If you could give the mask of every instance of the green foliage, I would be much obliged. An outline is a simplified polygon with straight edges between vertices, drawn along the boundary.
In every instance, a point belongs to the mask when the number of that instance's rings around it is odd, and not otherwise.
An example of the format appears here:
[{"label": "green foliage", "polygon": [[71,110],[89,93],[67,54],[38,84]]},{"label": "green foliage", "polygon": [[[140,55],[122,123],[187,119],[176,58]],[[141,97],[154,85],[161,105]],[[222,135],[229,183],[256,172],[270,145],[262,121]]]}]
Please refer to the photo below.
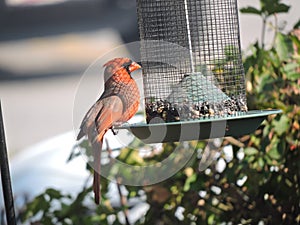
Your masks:
[{"label": "green foliage", "polygon": [[[93,200],[90,195],[91,193],[91,188],[85,188],[73,198],[70,194],[63,194],[59,191],[54,189],[48,189],[42,194],[34,198],[34,200],[27,204],[25,212],[21,216],[22,224],[26,221],[32,224],[42,224],[46,225],[57,224],[67,225],[72,224],[79,224],[92,225],[101,223],[102,224],[108,224],[108,217],[111,215],[115,215],[121,211],[121,209],[113,209],[105,197],[102,205],[98,207],[91,207],[91,203]],[[121,224],[117,218],[113,224]]]},{"label": "green foliage", "polygon": [[[266,49],[257,43],[251,46],[244,62],[247,80],[248,105],[250,109],[256,109],[279,108],[283,110],[282,114],[275,116],[270,116],[257,130],[254,134],[247,135],[237,140],[225,139],[215,160],[203,173],[198,170],[199,166],[198,152],[205,147],[206,143],[193,141],[187,144],[185,151],[196,149],[195,153],[186,167],[167,180],[156,185],[140,187],[127,187],[130,197],[137,196],[142,189],[147,196],[146,200],[150,207],[145,216],[135,224],[181,224],[185,225],[196,224],[257,224],[261,222],[265,224],[300,224],[300,141],[300,49],[300,41],[295,32],[284,34],[276,31],[276,36],[274,44],[270,49]],[[103,197],[104,203],[97,208],[85,203],[91,199],[91,188],[85,188],[75,198],[52,189],[48,189],[28,204],[23,216],[23,220],[38,221],[42,224],[108,224],[108,217],[123,212],[125,206],[115,209],[110,206],[109,199],[105,198],[108,182],[102,178]],[[129,149],[123,149],[118,159],[133,165],[144,165],[148,163],[159,162],[171,155],[177,143],[163,145],[164,151],[145,158],[140,157],[137,150]],[[278,1],[268,0],[263,0],[260,9],[249,7],[241,11],[254,14],[266,18],[274,14],[287,12],[290,8]],[[225,51],[228,59],[232,61],[232,48],[228,47]],[[228,157],[223,151],[224,147],[232,149],[232,157]],[[226,163],[223,170],[218,169],[219,163]],[[120,224],[118,217],[110,224]]]},{"label": "green foliage", "polygon": [[[261,43],[262,41],[261,47],[264,48],[265,42],[264,44],[265,40],[266,27],[268,20],[271,16],[275,18],[275,23],[276,23],[273,27],[273,28],[278,29],[277,22],[277,14],[282,13],[287,13],[291,7],[283,3],[281,3],[281,0],[260,0],[260,8],[258,9],[250,6],[245,8],[243,8],[240,10],[242,13],[246,13],[255,15],[259,15],[261,17],[263,24],[262,28],[262,32]],[[294,25],[297,26],[297,25],[298,24]]]},{"label": "green foliage", "polygon": [[280,0],[260,0],[260,9],[255,8],[250,6],[246,8],[241,9],[242,14],[243,13],[247,13],[254,14],[258,15],[262,17],[268,17],[275,14],[280,13],[285,13],[289,11],[290,8],[291,7],[283,3],[280,3]]}]

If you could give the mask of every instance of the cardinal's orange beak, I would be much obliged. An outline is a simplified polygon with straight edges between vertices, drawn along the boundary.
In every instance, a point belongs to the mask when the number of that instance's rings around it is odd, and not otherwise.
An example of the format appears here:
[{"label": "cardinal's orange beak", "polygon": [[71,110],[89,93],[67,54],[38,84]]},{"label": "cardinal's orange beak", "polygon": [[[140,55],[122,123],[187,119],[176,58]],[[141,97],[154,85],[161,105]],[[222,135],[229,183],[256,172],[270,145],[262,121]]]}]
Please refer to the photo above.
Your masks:
[{"label": "cardinal's orange beak", "polygon": [[130,73],[134,71],[142,68],[141,65],[137,64],[139,63],[134,62],[133,61],[129,67],[129,69]]}]

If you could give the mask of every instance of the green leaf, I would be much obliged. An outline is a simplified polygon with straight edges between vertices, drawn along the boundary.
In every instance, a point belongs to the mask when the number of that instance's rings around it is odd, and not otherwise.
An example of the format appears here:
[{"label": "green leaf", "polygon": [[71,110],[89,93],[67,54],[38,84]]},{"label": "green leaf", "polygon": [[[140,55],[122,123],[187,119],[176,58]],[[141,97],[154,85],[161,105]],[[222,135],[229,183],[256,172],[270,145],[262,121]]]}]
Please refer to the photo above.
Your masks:
[{"label": "green leaf", "polygon": [[293,183],[287,178],[285,179],[285,183],[288,187],[292,187],[293,185]]},{"label": "green leaf", "polygon": [[86,142],[87,144],[87,141],[83,141],[78,147],[78,145],[73,146],[73,147],[69,156],[67,160],[67,162],[69,162],[73,159],[77,157],[82,154],[80,150],[79,151],[79,146],[81,147],[83,147],[83,144],[85,149],[87,147],[82,143]]},{"label": "green leaf", "polygon": [[293,29],[299,29],[300,27],[300,18],[297,23],[294,25]]},{"label": "green leaf", "polygon": [[208,217],[207,222],[209,225],[213,225],[215,221],[215,216],[216,215],[212,214]]},{"label": "green leaf", "polygon": [[62,197],[61,193],[57,190],[50,188],[46,190],[45,193],[52,199],[60,199]]},{"label": "green leaf", "polygon": [[265,163],[262,157],[259,157],[258,160],[258,165],[261,167],[259,168],[263,168]]},{"label": "green leaf", "polygon": [[275,53],[277,52],[271,51],[269,53],[271,63],[274,65],[272,66],[277,68],[281,66],[281,63],[279,58],[277,54]]},{"label": "green leaf", "polygon": [[262,92],[271,91],[273,90],[274,80],[270,75],[270,71],[266,71],[266,72],[261,74],[260,77],[259,84],[257,85],[258,91],[258,92]]},{"label": "green leaf", "polygon": [[272,8],[269,9],[269,13],[271,14],[280,13],[287,13],[289,10],[290,8],[291,7],[285,4],[282,3],[280,4],[277,5],[277,4]]},{"label": "green leaf", "polygon": [[197,174],[195,173],[193,174],[187,178],[184,185],[183,190],[184,191],[186,192],[190,190],[191,183],[195,182],[197,178]]},{"label": "green leaf", "polygon": [[292,41],[288,36],[278,32],[276,36],[275,43],[275,49],[281,61],[286,61],[292,56],[294,49],[293,50],[293,45]]},{"label": "green leaf", "polygon": [[289,72],[291,73],[287,73],[286,75],[288,79],[292,81],[296,81],[300,79],[300,73],[296,72]]},{"label": "green leaf", "polygon": [[262,11],[263,12],[268,16],[279,13],[287,13],[289,11],[290,7],[290,6],[287,5],[282,3],[278,3],[281,1],[277,0],[262,0],[260,1],[261,5]]},{"label": "green leaf", "polygon": [[299,79],[300,79],[300,73],[297,71],[300,67],[298,63],[292,62],[294,63],[289,63],[283,66],[281,70],[286,76],[288,80],[295,81]]},{"label": "green leaf", "polygon": [[249,156],[258,154],[259,151],[256,149],[252,147],[248,147],[244,149],[244,153]]},{"label": "green leaf", "polygon": [[264,154],[264,159],[267,164],[267,165],[272,166],[274,165],[273,159],[267,154],[265,156]]},{"label": "green leaf", "polygon": [[103,214],[99,215],[95,215],[90,218],[92,222],[98,222],[103,220],[106,219],[107,215]]},{"label": "green leaf", "polygon": [[280,145],[280,139],[275,136],[272,141],[270,145],[270,148],[267,154],[271,157],[270,158],[277,160],[279,160],[281,157],[283,149],[282,150],[282,145]]},{"label": "green leaf", "polygon": [[[293,43],[297,49],[298,56],[300,53],[300,40],[297,35],[292,34],[291,36],[290,34],[290,37]],[[298,59],[299,61],[299,58]]]},{"label": "green leaf", "polygon": [[48,217],[44,217],[43,219],[42,217],[41,224],[53,224],[53,223],[52,219]]},{"label": "green leaf", "polygon": [[272,122],[272,124],[274,127],[276,133],[280,136],[285,132],[289,130],[290,125],[290,121],[289,117],[283,114],[284,115],[281,115],[279,120],[274,119]]},{"label": "green leaf", "polygon": [[288,72],[295,71],[298,67],[299,69],[299,64],[297,63],[289,63],[283,66],[284,71],[288,73]]},{"label": "green leaf", "polygon": [[47,212],[50,207],[50,203],[46,200],[44,194],[37,196],[32,202],[28,203],[26,207],[26,211],[24,215],[23,216],[22,220],[24,221],[30,218],[31,217],[33,217],[39,213],[40,211],[44,213]]},{"label": "green leaf", "polygon": [[142,165],[144,162],[143,158],[140,156],[138,151],[133,149],[126,148],[122,149],[120,154],[117,158],[125,163],[132,165]]},{"label": "green leaf", "polygon": [[277,148],[277,144],[276,146],[273,146],[273,147],[268,153],[271,158],[276,160],[280,159],[281,156]]},{"label": "green leaf", "polygon": [[263,137],[267,137],[270,131],[270,129],[271,129],[269,124],[268,124],[264,127],[263,132]]},{"label": "green leaf", "polygon": [[253,7],[250,6],[245,8],[240,9],[241,14],[242,13],[251,14],[261,15],[262,13],[261,11]]}]

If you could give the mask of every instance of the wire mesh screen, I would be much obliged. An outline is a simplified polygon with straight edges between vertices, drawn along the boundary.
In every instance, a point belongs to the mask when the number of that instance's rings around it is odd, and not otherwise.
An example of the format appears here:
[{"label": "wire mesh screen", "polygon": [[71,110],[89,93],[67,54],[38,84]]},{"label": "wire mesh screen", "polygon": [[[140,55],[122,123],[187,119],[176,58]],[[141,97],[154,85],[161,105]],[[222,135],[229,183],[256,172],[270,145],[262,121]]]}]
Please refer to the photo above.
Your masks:
[{"label": "wire mesh screen", "polygon": [[239,114],[247,111],[247,106],[245,94],[245,77],[241,57],[237,0],[137,0],[139,26],[141,41],[141,53],[143,70],[145,102],[147,122],[170,122],[205,118],[210,117],[224,117]]}]

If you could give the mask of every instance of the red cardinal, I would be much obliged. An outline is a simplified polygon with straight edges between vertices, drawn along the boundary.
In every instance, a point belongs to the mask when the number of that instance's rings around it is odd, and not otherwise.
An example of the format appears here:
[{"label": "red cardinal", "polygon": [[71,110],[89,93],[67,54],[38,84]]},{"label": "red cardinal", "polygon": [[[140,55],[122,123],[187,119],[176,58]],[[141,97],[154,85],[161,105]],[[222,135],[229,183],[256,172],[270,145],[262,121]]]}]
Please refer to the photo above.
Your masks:
[{"label": "red cardinal", "polygon": [[80,127],[80,131],[77,137],[77,140],[81,139],[83,136],[87,135],[89,140],[92,145],[94,153],[94,177],[93,188],[95,195],[95,203],[99,204],[101,195],[100,188],[100,174],[101,162],[100,164],[102,146],[104,134],[110,129],[111,129],[114,124],[128,121],[137,112],[140,101],[140,96],[137,84],[131,76],[131,73],[136,70],[142,68],[139,64],[127,58],[115,58],[104,65],[105,69],[104,73],[105,85],[103,94],[89,110],[85,116]]}]

